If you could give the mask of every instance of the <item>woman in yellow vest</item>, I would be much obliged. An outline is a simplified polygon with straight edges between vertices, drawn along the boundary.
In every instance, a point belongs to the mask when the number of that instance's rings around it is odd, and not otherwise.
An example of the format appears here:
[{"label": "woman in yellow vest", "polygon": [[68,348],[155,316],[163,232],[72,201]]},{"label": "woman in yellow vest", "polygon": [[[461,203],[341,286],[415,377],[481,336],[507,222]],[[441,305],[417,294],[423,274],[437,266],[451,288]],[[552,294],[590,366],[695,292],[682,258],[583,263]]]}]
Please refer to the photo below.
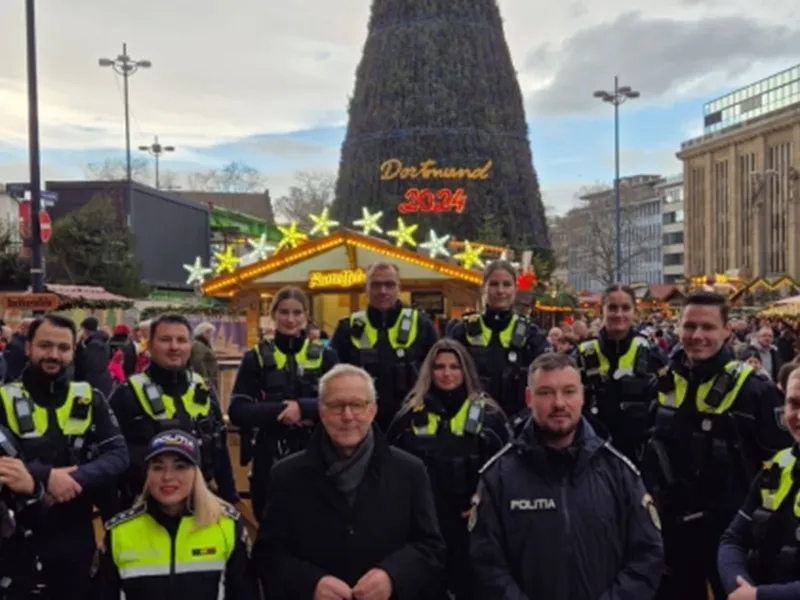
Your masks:
[{"label": "woman in yellow vest", "polygon": [[508,442],[510,431],[508,421],[501,408],[483,392],[474,362],[464,347],[455,340],[443,338],[433,346],[422,365],[417,382],[389,429],[387,436],[390,443],[422,459],[426,464],[430,476],[441,529],[448,546],[446,585],[457,600],[469,599],[473,590],[468,559],[468,518],[471,499],[476,489],[479,469]]},{"label": "woman in yellow vest", "polygon": [[284,287],[274,295],[270,310],[275,326],[274,340],[264,340],[244,355],[232,391],[229,417],[232,424],[240,428],[242,449],[241,462],[243,466],[253,461],[250,487],[255,515],[259,518],[263,511],[268,474],[275,460],[305,448],[312,430],[318,419],[318,380],[338,362],[335,351],[326,347],[318,340],[309,340],[306,329],[310,320],[309,299],[303,291],[295,287]]},{"label": "woman in yellow vest", "polygon": [[718,570],[723,587],[731,600],[788,600],[800,598],[800,461],[800,369],[796,369],[789,375],[786,385],[784,410],[779,416],[794,440],[794,445],[777,453],[754,479],[747,499],[722,537],[717,556]]},{"label": "woman in yellow vest", "polygon": [[238,512],[210,491],[199,469],[200,451],[197,440],[187,432],[171,430],[159,434],[151,441],[146,458],[146,482],[142,495],[131,509],[118,514],[106,523],[106,537],[102,576],[99,584],[103,592],[97,598],[120,598],[121,591],[127,600],[155,600],[181,598],[196,600],[255,600],[259,597],[257,585],[250,566],[247,534]]},{"label": "woman in yellow vest", "polygon": [[534,359],[548,349],[547,339],[537,326],[515,311],[514,307],[517,293],[516,272],[511,264],[503,260],[496,260],[486,266],[483,276],[483,293],[485,301],[485,308],[482,314],[471,314],[450,325],[447,335],[463,344],[468,350],[478,368],[483,387],[491,397],[497,401],[509,417],[518,425],[529,415],[525,402],[525,390],[527,383],[527,369]]},{"label": "woman in yellow vest", "polygon": [[630,287],[619,284],[612,284],[602,294],[602,326],[597,337],[581,342],[575,352],[576,361],[580,367],[585,390],[586,401],[584,410],[590,414],[590,420],[600,423],[610,436],[615,446],[632,460],[636,461],[646,437],[649,424],[649,411],[651,403],[657,396],[657,372],[666,365],[667,360],[659,348],[635,330],[636,310],[636,299],[634,291]]}]

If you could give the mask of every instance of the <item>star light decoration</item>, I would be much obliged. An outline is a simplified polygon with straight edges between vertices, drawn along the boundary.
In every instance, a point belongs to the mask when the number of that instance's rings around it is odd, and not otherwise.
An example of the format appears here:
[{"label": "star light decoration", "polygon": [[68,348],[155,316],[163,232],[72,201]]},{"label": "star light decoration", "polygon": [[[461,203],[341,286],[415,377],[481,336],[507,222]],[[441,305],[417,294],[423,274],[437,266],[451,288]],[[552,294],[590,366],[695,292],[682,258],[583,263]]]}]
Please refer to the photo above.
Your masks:
[{"label": "star light decoration", "polygon": [[397,229],[386,232],[388,236],[395,239],[397,248],[401,248],[405,243],[412,247],[416,247],[417,243],[413,236],[413,235],[418,228],[417,224],[407,226],[401,217],[398,217],[397,222]]},{"label": "star light decoration", "polygon": [[266,259],[276,250],[276,246],[268,241],[266,233],[262,233],[260,237],[257,240],[249,239],[247,241],[251,248],[251,252],[247,256],[248,261],[255,262]]},{"label": "star light decoration", "polygon": [[428,241],[419,244],[419,248],[427,251],[430,258],[437,258],[437,256],[441,256],[445,258],[450,257],[450,253],[447,248],[447,244],[451,237],[450,235],[437,236],[435,230],[430,230],[428,234]]},{"label": "star light decoration", "polygon": [[472,247],[471,243],[467,240],[464,241],[463,251],[455,255],[454,257],[461,262],[463,267],[470,270],[474,265],[482,268],[486,265],[481,258],[481,256],[484,251],[484,247],[480,246]]},{"label": "star light decoration", "polygon": [[279,251],[286,247],[293,249],[298,247],[303,242],[307,240],[308,236],[300,231],[299,232],[297,222],[291,222],[289,226],[276,226],[282,235],[282,237],[277,246],[276,251]]},{"label": "star light decoration", "polygon": [[226,272],[233,273],[236,269],[240,261],[239,257],[233,254],[234,250],[232,246],[228,246],[224,252],[214,253],[217,260],[216,273],[219,274]]},{"label": "star light decoration", "polygon": [[202,285],[208,275],[212,273],[213,269],[203,266],[202,263],[201,257],[197,256],[193,264],[184,264],[183,267],[189,274],[186,281],[186,285]]},{"label": "star light decoration", "polygon": [[499,257],[499,261],[500,260],[508,262],[515,271],[519,271],[521,267],[521,263],[517,262],[511,261],[508,256],[509,250],[505,248]]},{"label": "star light decoration", "polygon": [[340,223],[329,218],[329,208],[325,207],[320,215],[309,215],[309,217],[314,224],[314,225],[309,234],[310,235],[318,234],[322,236],[329,236],[331,228],[338,226]]},{"label": "star light decoration", "polygon": [[379,211],[373,214],[370,213],[367,208],[362,207],[362,218],[353,222],[354,226],[361,228],[363,234],[368,235],[373,231],[380,234],[384,233],[383,229],[380,227],[379,222],[383,215],[383,211]]}]

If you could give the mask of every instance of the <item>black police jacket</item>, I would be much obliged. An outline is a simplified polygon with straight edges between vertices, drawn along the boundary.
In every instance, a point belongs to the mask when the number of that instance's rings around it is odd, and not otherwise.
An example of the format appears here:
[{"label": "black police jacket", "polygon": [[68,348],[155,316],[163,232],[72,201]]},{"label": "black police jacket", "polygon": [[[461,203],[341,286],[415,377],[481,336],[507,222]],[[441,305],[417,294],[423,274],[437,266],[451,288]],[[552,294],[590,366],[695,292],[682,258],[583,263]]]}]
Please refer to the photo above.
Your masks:
[{"label": "black police jacket", "polygon": [[392,600],[427,600],[432,598],[427,591],[440,580],[445,547],[438,528],[428,475],[422,462],[417,458],[399,449],[390,447],[382,433],[374,427],[374,451],[363,480],[358,488],[354,505],[350,506],[345,496],[336,490],[334,483],[326,474],[328,467],[322,451],[324,427],[318,426],[306,450],[287,457],[273,466],[267,495],[268,501],[253,550],[253,563],[264,588],[265,597],[283,600],[307,600],[313,598],[317,582],[326,575],[337,577],[352,587],[372,568],[382,569],[390,575],[393,587]]},{"label": "black police jacket", "polygon": [[663,569],[663,553],[658,515],[636,469],[626,457],[599,437],[585,419],[581,424],[572,445],[564,451],[550,449],[540,444],[536,426],[529,421],[519,437],[488,463],[483,470],[471,517],[471,555],[483,598],[502,598],[506,600],[531,600],[539,598],[566,600],[648,600],[654,597]]},{"label": "black police jacket", "polygon": [[[189,388],[189,373],[185,370],[167,370],[151,362],[145,373],[151,381],[159,386],[163,392],[176,400],[176,418],[162,424],[157,422],[146,414],[129,381],[117,387],[111,396],[109,402],[118,419],[121,432],[125,439],[130,455],[130,466],[124,478],[128,494],[138,495],[141,491],[144,483],[145,456],[151,439],[164,428],[177,428],[195,434],[193,423],[183,408],[180,398]],[[220,496],[228,502],[234,503],[238,501],[219,402],[213,389],[210,389],[211,408],[206,428],[217,435],[213,448],[213,478],[216,483]]]},{"label": "black police jacket", "polygon": [[[780,539],[763,541],[775,546],[768,557],[759,555],[767,548],[760,548],[754,534],[754,513],[762,504],[761,491],[770,475],[769,470],[763,469],[754,480],[744,504],[735,517],[721,538],[717,556],[718,572],[725,591],[730,594],[739,587],[736,580],[739,575],[758,588],[757,600],[794,600],[800,597],[800,581],[760,584],[752,568],[763,560],[773,568],[778,567],[777,556],[783,544],[789,542],[796,552],[800,550],[800,540],[796,539],[798,520],[793,514],[797,487],[797,480],[779,510],[770,519],[778,522],[770,525],[768,533],[778,535]],[[800,568],[796,558],[788,570],[797,573]],[[792,450],[796,458],[800,454],[795,445]]]},{"label": "black police jacket", "polygon": [[[541,330],[535,324],[528,322],[528,329],[522,348],[518,349],[503,347],[498,334],[508,326],[515,313],[511,310],[499,311],[487,309],[482,316],[484,325],[493,332],[487,348],[472,346],[468,340],[467,326],[464,320],[457,321],[448,328],[447,336],[458,341],[467,348],[475,360],[483,386],[487,393],[500,404],[511,420],[523,411],[527,417],[524,391],[527,384],[527,369],[534,359],[548,350],[548,342]],[[513,353],[515,361],[509,360]]]},{"label": "black police jacket", "polygon": [[[415,383],[419,366],[438,339],[438,335],[432,322],[423,312],[419,312],[416,338],[411,347],[405,351],[402,358],[398,357],[397,351],[391,347],[385,334],[400,318],[404,307],[399,301],[396,306],[389,311],[383,312],[371,307],[366,309],[366,316],[372,326],[382,333],[374,349],[376,353],[376,360],[370,365],[362,364],[361,353],[352,340],[352,331],[349,317],[340,320],[331,339],[329,347],[333,349],[341,362],[364,367],[374,377],[378,398],[379,412],[376,420],[382,430],[386,431],[406,396]],[[406,365],[406,369],[401,367],[401,363]]]},{"label": "black police jacket", "polygon": [[[684,404],[672,418],[662,418],[668,411],[656,411],[652,439],[645,458],[644,472],[652,489],[663,482],[661,468],[656,468],[656,462],[662,463],[666,460],[673,476],[680,484],[675,497],[665,502],[656,496],[666,512],[672,512],[665,504],[692,511],[704,510],[712,512],[711,516],[727,524],[745,500],[752,479],[759,471],[764,461],[769,460],[778,450],[792,445],[792,440],[783,420],[783,400],[775,384],[766,377],[754,372],[749,376],[726,415],[731,423],[729,444],[738,448],[727,453],[725,463],[714,460],[712,473],[706,473],[698,480],[697,473],[700,466],[692,455],[693,436],[700,428],[698,413],[694,410],[697,387],[716,378],[723,370],[725,365],[734,359],[732,351],[725,346],[715,357],[698,364],[689,364],[682,348],[672,353],[669,368],[688,382]],[[656,461],[653,442],[662,442],[663,452],[660,461]],[[701,454],[704,462],[712,456],[707,452]],[[672,373],[666,373],[664,377],[673,378]],[[658,479],[651,482],[652,475]]]}]

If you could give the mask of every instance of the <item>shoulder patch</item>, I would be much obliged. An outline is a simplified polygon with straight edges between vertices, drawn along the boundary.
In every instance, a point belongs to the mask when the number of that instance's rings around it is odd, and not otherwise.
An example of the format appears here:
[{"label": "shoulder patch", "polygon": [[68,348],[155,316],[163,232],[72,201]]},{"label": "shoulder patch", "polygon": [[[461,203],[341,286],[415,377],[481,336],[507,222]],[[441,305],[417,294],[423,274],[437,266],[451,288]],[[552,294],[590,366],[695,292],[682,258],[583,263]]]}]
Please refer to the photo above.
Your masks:
[{"label": "shoulder patch", "polygon": [[146,506],[142,504],[116,514],[104,524],[106,531],[110,531],[114,527],[131,520],[135,518],[146,511]]},{"label": "shoulder patch", "polygon": [[515,446],[513,443],[507,443],[503,448],[490,458],[487,461],[479,470],[479,474],[483,474],[485,472],[500,458],[504,455]]},{"label": "shoulder patch", "polygon": [[631,460],[625,455],[608,442],[605,442],[602,447],[620,460],[632,471],[638,476],[642,476],[639,470]]},{"label": "shoulder patch", "polygon": [[240,517],[240,512],[228,503],[223,502],[222,505],[223,514],[224,514],[233,520],[238,521]]}]

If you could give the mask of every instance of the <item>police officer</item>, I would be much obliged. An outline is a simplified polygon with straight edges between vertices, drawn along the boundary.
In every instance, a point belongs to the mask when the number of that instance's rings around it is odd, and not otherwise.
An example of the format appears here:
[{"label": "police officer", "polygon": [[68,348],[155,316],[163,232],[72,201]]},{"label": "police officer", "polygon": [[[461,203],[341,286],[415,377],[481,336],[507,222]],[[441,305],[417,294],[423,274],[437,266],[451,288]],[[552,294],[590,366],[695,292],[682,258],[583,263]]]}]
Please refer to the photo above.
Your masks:
[{"label": "police officer", "polygon": [[214,479],[220,496],[232,503],[238,502],[220,408],[215,392],[200,376],[188,369],[192,343],[190,324],[185,317],[175,314],[166,314],[155,319],[150,323],[149,342],[150,364],[144,372],[131,377],[112,394],[110,402],[119,420],[121,430],[130,449],[131,463],[123,485],[122,508],[127,508],[141,491],[144,481],[144,455],[150,439],[159,432],[170,429],[181,429],[198,437],[202,448],[202,469],[208,479]]},{"label": "police officer", "polygon": [[263,341],[245,353],[234,384],[229,412],[231,423],[241,429],[241,463],[243,467],[253,460],[253,468],[250,480],[251,495],[255,516],[261,517],[265,501],[264,494],[270,469],[275,461],[291,453],[305,448],[318,417],[318,382],[320,377],[338,362],[335,352],[324,347],[319,340],[313,341],[308,338],[305,328],[309,318],[309,301],[304,292],[296,287],[284,287],[273,297],[271,313],[276,329],[273,341]]},{"label": "police officer", "polygon": [[43,485],[35,480],[25,466],[17,440],[8,429],[0,426],[0,600],[21,600],[29,597],[29,593],[37,581],[35,570],[36,554],[30,543],[31,533],[28,516],[35,505],[43,499],[45,490]]},{"label": "police officer", "polygon": [[658,515],[633,463],[601,437],[581,415],[584,396],[579,371],[569,355],[554,353],[541,356],[531,363],[527,399],[532,415],[519,436],[484,466],[470,516],[471,552],[482,598],[503,598],[507,600],[552,599],[621,599],[652,600],[664,567]]},{"label": "police officer", "polygon": [[536,357],[547,351],[547,340],[539,328],[514,310],[516,294],[516,273],[511,264],[503,260],[496,260],[486,266],[483,276],[483,284],[486,306],[483,314],[472,314],[465,317],[450,328],[449,336],[460,342],[468,349],[478,368],[485,391],[500,404],[515,426],[524,421],[529,414],[525,406],[526,375],[528,367]]},{"label": "police officer", "polygon": [[475,598],[468,553],[467,520],[471,497],[476,487],[480,467],[506,444],[509,436],[508,421],[499,406],[482,392],[475,365],[464,347],[455,340],[445,338],[436,342],[422,366],[417,384],[386,434],[390,443],[422,459],[428,469],[442,533],[447,545],[446,582],[449,592],[458,600]]},{"label": "police officer", "polygon": [[785,422],[794,440],[793,446],[780,451],[767,463],[754,480],[746,501],[722,537],[718,552],[718,569],[723,587],[731,600],[776,600],[800,598],[800,479],[798,472],[800,453],[800,371],[794,370],[789,376],[786,387]]},{"label": "police officer", "polygon": [[636,316],[636,299],[633,290],[627,286],[612,284],[602,294],[602,326],[597,337],[583,342],[576,348],[575,357],[581,369],[582,378],[587,395],[586,407],[591,421],[597,420],[608,433],[614,446],[636,463],[647,438],[650,422],[649,416],[651,403],[655,400],[657,392],[657,373],[666,363],[666,357],[648,338],[636,331],[634,320]]},{"label": "police officer", "polygon": [[664,536],[667,571],[658,596],[666,600],[707,600],[707,580],[711,585],[716,598],[726,598],[716,571],[717,546],[721,535],[743,502],[753,478],[760,470],[762,463],[792,441],[782,422],[782,401],[773,383],[744,363],[735,360],[726,342],[729,335],[728,318],[729,309],[724,297],[710,292],[694,292],[685,299],[680,322],[680,348],[671,355],[669,367],[660,380],[653,433],[646,452],[643,469],[664,521]]},{"label": "police officer", "polygon": [[107,504],[108,492],[116,487],[118,478],[128,466],[128,453],[115,418],[102,394],[85,383],[68,381],[65,371],[73,361],[76,344],[76,327],[70,319],[56,315],[47,315],[30,323],[26,346],[29,362],[19,381],[0,388],[3,409],[0,413],[0,424],[12,432],[24,455],[26,468],[45,492],[44,500],[30,511],[33,551],[38,558],[34,563],[42,576],[27,593],[53,599],[84,598],[89,596],[95,545],[93,522],[93,505],[98,504],[103,516],[111,516],[114,507]]},{"label": "police officer", "polygon": [[374,378],[378,396],[378,413],[376,421],[383,431],[387,429],[404,399],[415,383],[419,366],[437,339],[435,327],[428,317],[416,309],[404,307],[399,300],[400,288],[399,268],[395,265],[384,261],[370,265],[367,271],[366,291],[368,302],[367,310],[354,313],[339,322],[330,343],[330,347],[335,350],[340,361],[362,367]]}]

